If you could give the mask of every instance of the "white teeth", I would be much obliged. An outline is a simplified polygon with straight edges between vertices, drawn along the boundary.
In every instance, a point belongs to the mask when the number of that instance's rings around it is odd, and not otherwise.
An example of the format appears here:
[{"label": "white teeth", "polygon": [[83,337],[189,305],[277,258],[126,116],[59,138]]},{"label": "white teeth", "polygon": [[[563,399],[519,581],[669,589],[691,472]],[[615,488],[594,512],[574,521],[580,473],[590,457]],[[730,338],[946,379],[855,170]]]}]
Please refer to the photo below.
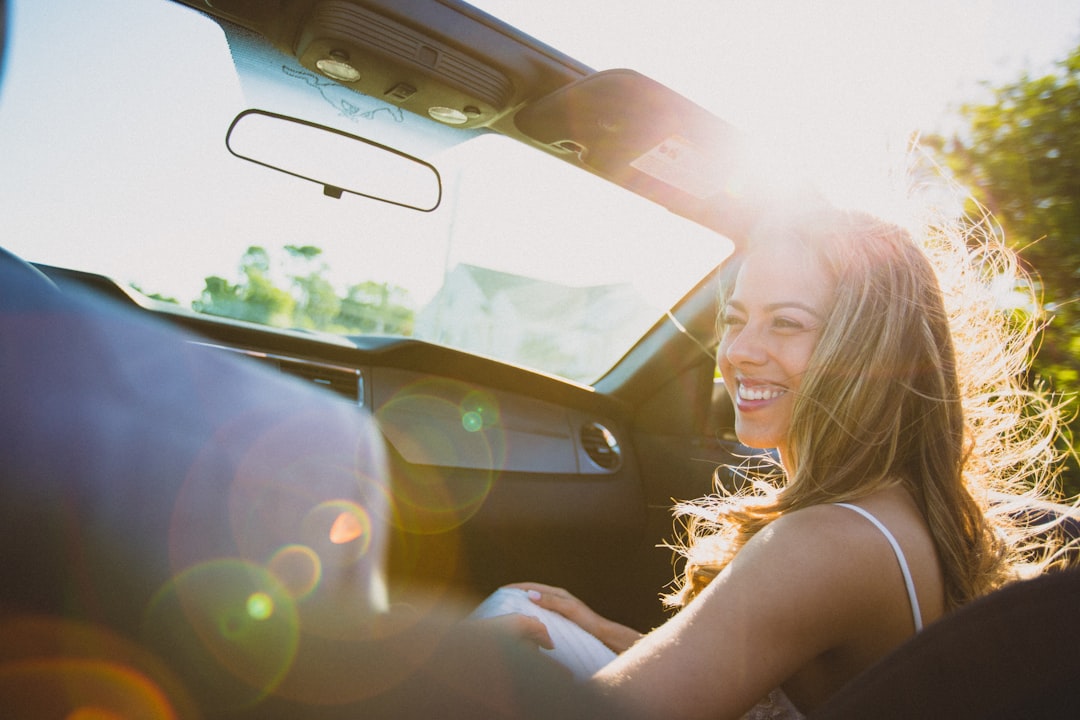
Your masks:
[{"label": "white teeth", "polygon": [[765,386],[761,387],[749,387],[740,384],[738,388],[738,394],[741,399],[752,401],[770,400],[782,396],[786,391],[778,388]]}]

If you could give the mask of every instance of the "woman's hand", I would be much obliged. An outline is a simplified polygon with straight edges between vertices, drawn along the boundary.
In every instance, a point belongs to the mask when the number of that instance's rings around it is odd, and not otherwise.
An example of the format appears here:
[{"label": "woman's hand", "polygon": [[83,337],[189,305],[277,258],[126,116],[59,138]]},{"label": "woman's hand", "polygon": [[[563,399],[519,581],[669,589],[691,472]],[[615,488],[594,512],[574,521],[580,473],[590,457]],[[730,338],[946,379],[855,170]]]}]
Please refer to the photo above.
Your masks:
[{"label": "woman's hand", "polygon": [[616,653],[624,651],[641,638],[641,633],[633,629],[602,617],[583,602],[564,589],[532,582],[510,584],[505,586],[526,591],[530,600],[540,607],[559,613],[591,634]]},{"label": "woman's hand", "polygon": [[468,619],[462,622],[465,627],[471,626],[483,629],[534,645],[550,650],[554,649],[554,645],[546,627],[540,620],[534,617],[518,613],[511,613],[503,615],[477,619]]}]

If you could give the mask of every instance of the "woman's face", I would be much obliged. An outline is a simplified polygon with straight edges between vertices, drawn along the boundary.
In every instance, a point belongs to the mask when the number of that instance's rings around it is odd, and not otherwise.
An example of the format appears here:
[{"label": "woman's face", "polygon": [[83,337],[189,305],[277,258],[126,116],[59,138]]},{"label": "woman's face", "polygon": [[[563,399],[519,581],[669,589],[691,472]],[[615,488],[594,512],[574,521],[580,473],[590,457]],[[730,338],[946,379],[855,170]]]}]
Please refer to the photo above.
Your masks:
[{"label": "woman's face", "polygon": [[745,257],[737,275],[731,297],[720,319],[721,340],[718,351],[718,365],[727,389],[735,405],[736,433],[742,443],[755,448],[778,448],[784,461],[794,400],[820,335],[833,290],[832,283],[813,255],[796,243],[786,242],[753,250]]}]

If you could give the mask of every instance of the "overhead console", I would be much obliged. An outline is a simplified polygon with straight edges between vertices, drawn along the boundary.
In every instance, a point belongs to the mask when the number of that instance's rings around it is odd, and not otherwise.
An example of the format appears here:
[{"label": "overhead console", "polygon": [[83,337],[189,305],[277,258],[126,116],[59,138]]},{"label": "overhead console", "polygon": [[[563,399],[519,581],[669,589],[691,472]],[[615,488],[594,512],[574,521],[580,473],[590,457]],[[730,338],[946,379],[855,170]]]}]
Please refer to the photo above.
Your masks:
[{"label": "overhead console", "polygon": [[365,95],[392,103],[419,115],[426,115],[446,124],[467,127],[486,125],[507,109],[513,95],[513,85],[505,74],[473,57],[364,7],[342,0],[326,0],[317,5],[303,29],[296,46],[296,55],[301,64]]}]

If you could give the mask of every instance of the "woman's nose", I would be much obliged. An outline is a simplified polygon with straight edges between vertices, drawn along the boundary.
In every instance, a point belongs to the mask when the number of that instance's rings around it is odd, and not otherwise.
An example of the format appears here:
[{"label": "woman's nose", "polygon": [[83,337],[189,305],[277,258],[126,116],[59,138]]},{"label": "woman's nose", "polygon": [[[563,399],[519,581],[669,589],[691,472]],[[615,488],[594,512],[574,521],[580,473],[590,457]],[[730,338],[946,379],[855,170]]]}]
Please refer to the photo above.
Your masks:
[{"label": "woman's nose", "polygon": [[734,366],[749,364],[760,364],[764,362],[766,357],[766,350],[760,331],[751,325],[747,324],[721,342],[720,348],[728,362]]}]

